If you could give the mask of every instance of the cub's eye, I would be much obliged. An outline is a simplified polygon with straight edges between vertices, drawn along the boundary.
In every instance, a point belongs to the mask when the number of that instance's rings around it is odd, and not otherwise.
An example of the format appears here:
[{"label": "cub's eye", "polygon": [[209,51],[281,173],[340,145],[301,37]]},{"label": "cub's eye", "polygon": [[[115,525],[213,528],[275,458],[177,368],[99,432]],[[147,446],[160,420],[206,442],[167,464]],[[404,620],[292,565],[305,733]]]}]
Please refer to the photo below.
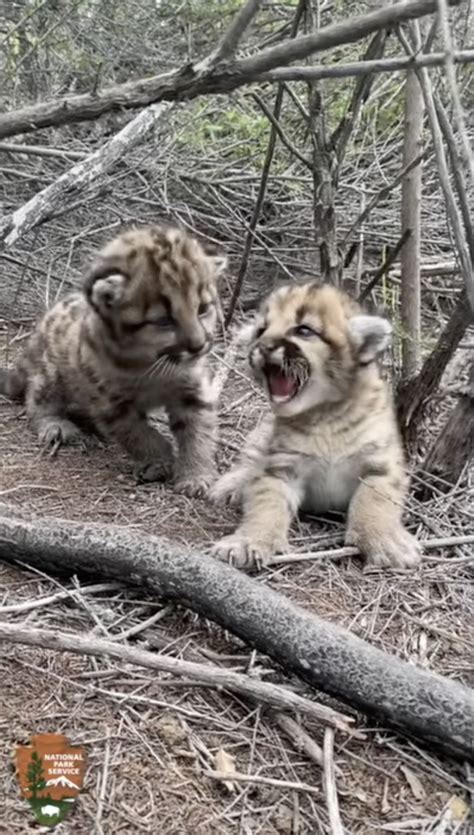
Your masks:
[{"label": "cub's eye", "polygon": [[139,331],[141,329],[148,323],[145,322],[142,322],[138,323],[123,323],[123,329],[131,333]]},{"label": "cub's eye", "polygon": [[160,328],[170,328],[174,326],[175,322],[172,316],[164,316],[147,323],[152,324]]},{"label": "cub's eye", "polygon": [[300,325],[293,328],[292,331],[293,335],[298,336],[304,338],[310,338],[318,335],[319,334],[308,325]]},{"label": "cub's eye", "polygon": [[204,303],[204,302],[199,305],[198,310],[198,316],[202,316],[206,315],[210,308],[210,304],[208,303]]}]

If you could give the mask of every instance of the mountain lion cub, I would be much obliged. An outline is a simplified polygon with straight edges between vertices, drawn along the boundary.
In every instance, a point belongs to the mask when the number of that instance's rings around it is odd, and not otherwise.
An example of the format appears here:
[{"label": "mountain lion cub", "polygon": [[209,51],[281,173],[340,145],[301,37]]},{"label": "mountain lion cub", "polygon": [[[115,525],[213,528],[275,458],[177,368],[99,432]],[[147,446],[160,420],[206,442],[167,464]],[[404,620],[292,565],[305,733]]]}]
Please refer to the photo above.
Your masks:
[{"label": "mountain lion cub", "polygon": [[210,495],[217,501],[243,504],[243,519],[235,533],[220,540],[214,547],[213,555],[241,567],[263,564],[274,554],[288,549],[287,538],[289,527],[299,508],[316,513],[347,510],[346,544],[358,547],[370,565],[408,567],[419,561],[419,545],[402,524],[402,507],[407,487],[402,448],[389,392],[380,375],[375,359],[389,344],[391,327],[382,317],[364,315],[350,298],[333,287],[310,284],[280,288],[264,302],[255,326],[248,359],[255,377],[263,386],[273,409],[271,420],[256,429],[237,466],[215,484]]},{"label": "mountain lion cub", "polygon": [[[43,445],[56,445],[80,439],[82,428],[117,441],[137,463],[140,478],[153,481],[174,474],[176,488],[190,495],[202,495],[215,477],[214,451],[215,447],[216,413],[206,367],[206,355],[211,346],[216,323],[217,277],[226,264],[224,258],[207,255],[199,243],[180,229],[156,226],[128,230],[108,243],[98,255],[85,281],[83,291],[59,300],[39,322],[25,352],[11,372],[0,372],[0,391],[25,400],[27,414]],[[179,451],[174,464],[171,445],[147,420],[147,414],[161,406],[166,408]]]}]

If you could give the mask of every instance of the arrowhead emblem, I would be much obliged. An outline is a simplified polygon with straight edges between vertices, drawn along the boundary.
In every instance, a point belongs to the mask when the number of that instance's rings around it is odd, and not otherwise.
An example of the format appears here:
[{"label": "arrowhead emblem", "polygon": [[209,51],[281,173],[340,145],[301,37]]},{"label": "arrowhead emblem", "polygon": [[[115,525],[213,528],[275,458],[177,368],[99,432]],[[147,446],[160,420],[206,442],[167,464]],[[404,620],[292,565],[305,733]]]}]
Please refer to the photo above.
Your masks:
[{"label": "arrowhead emblem", "polygon": [[17,746],[15,755],[17,777],[23,797],[27,800],[37,821],[44,826],[52,827],[61,822],[74,805],[75,800],[83,786],[86,763],[86,756],[84,748],[70,744],[68,738],[61,734],[43,734],[32,736],[30,745]]}]

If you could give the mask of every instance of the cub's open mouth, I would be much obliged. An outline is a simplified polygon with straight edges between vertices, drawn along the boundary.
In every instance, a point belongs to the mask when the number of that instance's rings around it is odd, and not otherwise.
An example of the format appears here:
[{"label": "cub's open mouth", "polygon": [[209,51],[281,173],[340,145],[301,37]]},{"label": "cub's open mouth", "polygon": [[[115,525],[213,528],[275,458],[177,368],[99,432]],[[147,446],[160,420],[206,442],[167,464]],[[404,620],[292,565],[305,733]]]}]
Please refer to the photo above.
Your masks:
[{"label": "cub's open mouth", "polygon": [[301,375],[296,376],[295,374],[289,373],[284,369],[278,366],[269,365],[265,369],[265,374],[269,392],[271,399],[274,403],[286,403],[293,399],[299,392],[304,384],[305,380],[301,379]]}]

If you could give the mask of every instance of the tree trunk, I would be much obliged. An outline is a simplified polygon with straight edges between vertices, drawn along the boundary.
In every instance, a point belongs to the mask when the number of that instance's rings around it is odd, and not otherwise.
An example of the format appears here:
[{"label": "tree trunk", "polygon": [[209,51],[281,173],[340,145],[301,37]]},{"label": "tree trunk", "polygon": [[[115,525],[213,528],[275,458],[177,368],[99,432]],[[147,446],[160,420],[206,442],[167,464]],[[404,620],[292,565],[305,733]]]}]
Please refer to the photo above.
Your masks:
[{"label": "tree trunk", "polygon": [[[414,376],[418,370],[420,358],[420,311],[421,307],[420,288],[420,234],[422,177],[422,161],[407,174],[402,183],[402,200],[401,217],[402,233],[409,231],[409,235],[401,253],[401,310],[402,332],[402,376],[405,380]],[[422,91],[415,72],[411,71],[407,73],[405,96],[405,125],[403,155],[403,167],[407,166],[422,152],[424,104]]]},{"label": "tree trunk", "polygon": [[458,301],[444,329],[439,336],[437,344],[424,363],[419,373],[409,381],[401,381],[397,390],[397,400],[398,416],[405,444],[409,451],[415,450],[418,428],[423,416],[426,405],[430,397],[437,388],[444,372],[457,347],[462,339],[467,328],[472,323],[473,318],[466,291],[464,291]]},{"label": "tree trunk", "polygon": [[474,693],[459,684],[405,662],[374,647],[342,628],[316,617],[272,590],[231,567],[191,550],[187,550],[157,537],[143,537],[126,528],[96,524],[88,525],[64,520],[19,518],[11,505],[0,504],[0,558],[12,563],[20,561],[52,573],[100,575],[147,589],[156,595],[178,601],[222,626],[316,688],[339,698],[359,709],[376,715],[384,722],[422,739],[463,760],[473,759]]},{"label": "tree trunk", "polygon": [[457,483],[462,474],[464,467],[470,463],[474,456],[474,359],[471,364],[468,384],[464,391],[460,394],[459,399],[442,430],[429,452],[424,462],[423,469],[429,476],[433,476],[437,487],[442,490],[448,490]]}]

